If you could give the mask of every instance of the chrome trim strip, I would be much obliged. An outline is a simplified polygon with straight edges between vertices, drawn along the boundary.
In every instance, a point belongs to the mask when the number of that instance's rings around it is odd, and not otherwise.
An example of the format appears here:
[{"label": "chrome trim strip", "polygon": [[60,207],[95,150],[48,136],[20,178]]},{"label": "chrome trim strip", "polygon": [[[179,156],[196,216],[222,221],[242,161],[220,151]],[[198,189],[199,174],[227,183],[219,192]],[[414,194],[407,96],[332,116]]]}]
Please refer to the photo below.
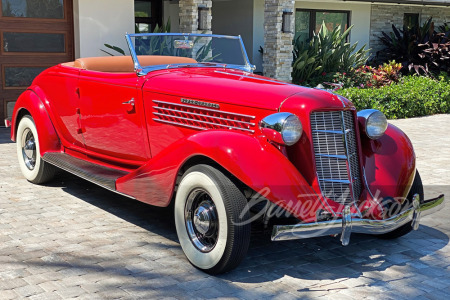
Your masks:
[{"label": "chrome trim strip", "polygon": [[343,159],[347,160],[347,156],[345,155],[334,155],[324,154],[316,153],[316,155],[324,157],[335,158],[339,159]]},{"label": "chrome trim strip", "polygon": [[363,165],[362,169],[363,167],[363,177],[365,186],[369,194],[372,198],[374,200],[376,200],[371,191],[368,184],[365,172],[365,168]]},{"label": "chrome trim strip", "polygon": [[[214,129],[210,129],[202,127],[191,125],[181,123],[165,120],[160,119],[156,118],[153,118],[153,120],[158,122],[163,123],[174,125],[176,125],[193,129],[200,130],[212,130]],[[244,130],[246,129],[239,128],[241,130],[248,131],[250,130]],[[255,132],[253,131],[252,131],[253,133]]]},{"label": "chrome trim strip", "polygon": [[362,168],[363,173],[362,175],[364,182],[365,187],[371,197],[377,204],[380,210],[381,211],[383,212],[384,210],[382,206],[379,202],[377,198],[375,198],[370,189],[368,184],[365,169],[364,165]]},{"label": "chrome trim strip", "polygon": [[190,118],[180,117],[168,114],[153,112],[154,115],[159,116],[168,117],[182,120],[200,123],[205,124],[222,127],[230,129],[233,129],[245,131],[253,133],[255,132],[254,130],[238,127],[227,125],[210,122],[192,119]]},{"label": "chrome trim strip", "polygon": [[[351,181],[349,181],[349,187],[351,190],[353,200],[353,204],[357,207],[356,202],[358,200],[355,194],[354,188],[352,182],[353,184],[353,179],[352,168],[351,163],[349,159],[347,159],[347,166],[349,177]],[[344,146],[346,155],[348,158],[350,157],[349,152],[348,140],[347,135],[347,129],[345,125],[344,115],[344,111],[341,111],[341,116],[343,132],[345,132],[344,137]]]},{"label": "chrome trim strip", "polygon": [[202,130],[207,130],[207,128],[200,127],[186,124],[175,122],[164,120],[156,118],[153,118],[153,120],[159,122],[168,124],[181,126],[193,129]]},{"label": "chrome trim strip", "polygon": [[218,112],[226,114],[228,114],[236,116],[245,117],[253,119],[255,119],[255,116],[246,115],[232,112],[225,111],[214,109],[210,109],[202,107],[176,103],[168,102],[157,100],[153,100],[154,103],[161,104],[165,104],[169,105],[180,106],[188,108],[198,109],[213,112]]},{"label": "chrome trim strip", "polygon": [[242,53],[245,58],[246,62],[245,61],[245,66],[243,69],[250,73],[254,73],[253,72],[256,68],[256,66],[251,64],[249,58],[243,41],[241,35],[238,36],[240,42],[241,48]]},{"label": "chrome trim strip", "polygon": [[209,37],[214,37],[232,39],[239,39],[239,37],[237,36],[226,35],[208,34],[187,33],[186,33],[137,33],[133,34],[126,34],[131,37],[148,36],[190,36]]},{"label": "chrome trim strip", "polygon": [[330,130],[312,130],[312,132],[328,133],[331,133],[344,135],[345,133],[344,131]]},{"label": "chrome trim strip", "polygon": [[[417,224],[421,216],[429,215],[445,207],[444,196],[443,194],[433,199],[426,200],[421,204],[412,207],[390,218],[382,220],[376,220],[357,218],[351,218],[351,231],[356,233],[373,234],[382,234],[390,232],[410,222]],[[343,227],[345,227],[345,234],[350,234],[346,231],[349,229],[348,222],[348,215],[344,214],[347,218],[321,222],[303,224],[289,225],[274,225],[272,233],[272,241],[290,240],[332,235],[343,233]]]},{"label": "chrome trim strip", "polygon": [[347,184],[351,184],[351,181],[349,180],[343,180],[333,179],[329,179],[319,178],[319,180],[326,182],[338,183]]},{"label": "chrome trim strip", "polygon": [[157,106],[153,106],[154,109],[161,110],[165,110],[173,112],[188,114],[202,117],[206,117],[220,120],[236,122],[236,123],[240,123],[251,126],[255,126],[255,123],[253,123],[242,121],[231,119],[224,118],[220,117],[213,116],[201,114],[190,112],[179,110],[161,107]]}]

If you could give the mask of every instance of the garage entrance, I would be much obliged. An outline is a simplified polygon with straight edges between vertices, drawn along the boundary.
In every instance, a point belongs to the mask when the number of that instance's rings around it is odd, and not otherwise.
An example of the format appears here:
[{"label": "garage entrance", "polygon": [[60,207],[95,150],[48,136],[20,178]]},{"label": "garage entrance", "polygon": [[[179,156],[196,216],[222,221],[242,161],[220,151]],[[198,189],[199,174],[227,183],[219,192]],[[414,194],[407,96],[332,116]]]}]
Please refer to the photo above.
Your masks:
[{"label": "garage entrance", "polygon": [[56,64],[74,59],[73,9],[73,0],[1,0],[0,5],[0,116],[3,125],[3,119],[11,116],[14,104],[19,95],[27,88],[38,74],[45,69]]}]

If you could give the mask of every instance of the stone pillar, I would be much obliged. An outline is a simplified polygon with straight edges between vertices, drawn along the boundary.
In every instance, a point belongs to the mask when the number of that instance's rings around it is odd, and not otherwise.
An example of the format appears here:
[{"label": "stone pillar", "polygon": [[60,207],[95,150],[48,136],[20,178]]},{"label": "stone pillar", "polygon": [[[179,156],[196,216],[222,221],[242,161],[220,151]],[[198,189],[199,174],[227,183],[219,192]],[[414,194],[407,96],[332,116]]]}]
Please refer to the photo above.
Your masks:
[{"label": "stone pillar", "polygon": [[[292,75],[293,45],[295,17],[295,12],[294,8],[295,4],[295,0],[265,0],[264,33],[265,31],[264,44],[263,67],[265,76],[289,82],[292,82]],[[291,33],[286,33],[282,32],[282,20],[283,12],[290,12],[294,13],[291,17]]]},{"label": "stone pillar", "polygon": [[[212,34],[212,28],[211,24],[212,18],[212,0],[179,0],[179,7],[180,29],[180,33],[203,33]],[[199,15],[198,10],[199,7],[204,7],[208,8],[207,23],[207,30],[198,30],[198,19]]]}]

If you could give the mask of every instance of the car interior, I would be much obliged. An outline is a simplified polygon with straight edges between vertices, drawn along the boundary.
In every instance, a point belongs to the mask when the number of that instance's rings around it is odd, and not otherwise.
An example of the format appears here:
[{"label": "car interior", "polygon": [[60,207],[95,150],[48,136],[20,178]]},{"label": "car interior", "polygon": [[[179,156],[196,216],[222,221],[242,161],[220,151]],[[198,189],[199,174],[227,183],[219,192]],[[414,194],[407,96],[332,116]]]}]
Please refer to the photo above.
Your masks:
[{"label": "car interior", "polygon": [[[112,56],[108,57],[95,57],[79,58],[72,62],[63,63],[62,66],[77,68],[84,70],[112,73],[135,73],[134,64],[131,56]],[[154,55],[150,56],[138,56],[139,63],[143,67],[158,65],[182,64],[191,63],[198,63],[195,59],[185,57],[167,56],[159,56]]]}]

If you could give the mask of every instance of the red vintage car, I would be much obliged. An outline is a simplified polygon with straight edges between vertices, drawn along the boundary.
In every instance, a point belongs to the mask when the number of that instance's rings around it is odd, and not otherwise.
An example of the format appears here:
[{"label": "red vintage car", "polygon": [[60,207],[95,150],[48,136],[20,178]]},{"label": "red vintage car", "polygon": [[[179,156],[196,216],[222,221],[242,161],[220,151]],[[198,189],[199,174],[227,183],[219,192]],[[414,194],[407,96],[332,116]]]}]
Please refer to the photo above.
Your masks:
[{"label": "red vintage car", "polygon": [[351,232],[373,234],[385,238],[396,238],[418,228],[420,216],[436,211],[444,205],[444,195],[425,201],[421,180],[416,168],[413,146],[407,136],[398,128],[388,123],[382,112],[370,109],[358,112],[348,100],[330,91],[302,87],[252,74],[253,68],[248,59],[240,37],[188,34],[134,34],[126,36],[131,56],[92,57],[61,64],[44,71],[18,99],[11,119],[11,139],[17,143],[17,152],[22,173],[32,183],[40,184],[51,180],[58,168],[67,171],[124,196],[157,206],[165,207],[172,203],[177,232],[181,246],[189,261],[196,267],[212,274],[229,271],[241,262],[248,250],[251,223],[258,219],[265,227],[273,226],[272,241],[340,234],[342,245],[348,245]]}]

